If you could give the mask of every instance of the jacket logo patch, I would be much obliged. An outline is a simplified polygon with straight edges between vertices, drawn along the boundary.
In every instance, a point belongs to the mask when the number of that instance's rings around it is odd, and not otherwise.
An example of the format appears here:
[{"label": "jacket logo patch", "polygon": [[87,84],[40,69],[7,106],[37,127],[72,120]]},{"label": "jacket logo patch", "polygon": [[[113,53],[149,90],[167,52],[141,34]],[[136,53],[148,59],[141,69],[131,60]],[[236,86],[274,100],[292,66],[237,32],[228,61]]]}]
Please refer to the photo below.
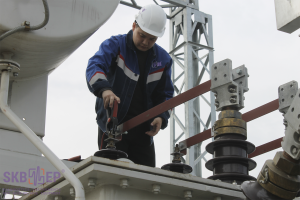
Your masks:
[{"label": "jacket logo patch", "polygon": [[163,65],[162,64],[161,62],[160,62],[154,62],[152,68],[156,68]]}]

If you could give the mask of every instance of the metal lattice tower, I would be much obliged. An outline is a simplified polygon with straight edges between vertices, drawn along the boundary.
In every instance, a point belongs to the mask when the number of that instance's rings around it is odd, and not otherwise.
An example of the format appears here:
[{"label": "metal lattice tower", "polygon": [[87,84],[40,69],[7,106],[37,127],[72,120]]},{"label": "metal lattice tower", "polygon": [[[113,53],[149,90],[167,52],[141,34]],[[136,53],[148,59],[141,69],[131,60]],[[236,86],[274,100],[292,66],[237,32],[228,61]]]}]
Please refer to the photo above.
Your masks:
[{"label": "metal lattice tower", "polygon": [[[211,67],[214,62],[213,51],[212,18],[212,16],[199,11],[198,6],[198,1],[194,1],[191,5],[194,5],[191,7],[178,7],[170,8],[170,16],[175,16],[170,19],[170,54],[173,60],[172,79],[175,89],[175,96],[181,94],[184,86],[185,91],[186,91],[202,83],[206,73],[210,80],[210,73]],[[184,104],[185,119],[185,124],[180,120],[176,111],[178,108],[174,108],[170,119],[170,151],[172,152],[175,145],[178,141],[183,140],[183,135],[188,138],[205,130],[216,121],[216,113],[214,103],[214,96],[210,91],[210,101],[202,95],[200,97],[204,100],[205,104],[201,106],[199,97],[191,100]],[[195,175],[202,177],[201,160],[206,161],[205,156],[207,152],[201,152],[201,143],[192,147],[187,150],[186,163],[193,167]],[[176,131],[175,124],[178,124],[181,129],[181,134],[178,136],[178,130]],[[183,79],[179,88],[178,83],[180,79]]]},{"label": "metal lattice tower", "polygon": [[[212,16],[199,11],[199,5],[198,0],[162,0],[165,4],[158,4],[156,0],[152,0],[155,4],[159,5],[163,8],[169,8],[169,15],[166,16],[170,20],[169,23],[170,54],[173,60],[172,76],[172,80],[174,84],[175,92],[175,96],[200,84],[206,79],[210,79],[210,70],[214,62],[213,49]],[[173,109],[170,119],[170,152],[173,152],[176,143],[185,138],[188,138],[205,130],[216,121],[216,113],[214,103],[214,95],[210,92],[208,97],[201,95],[203,102],[200,103],[199,97],[191,100],[184,104],[184,119],[182,112],[177,112],[180,108]],[[201,143],[188,149],[186,159],[183,161],[193,167],[193,173],[198,176],[202,177],[201,160],[206,161],[205,156],[207,152],[201,152]],[[135,0],[129,0],[132,2],[124,1],[120,1],[121,4],[138,9],[142,9]],[[176,128],[176,123],[181,129]]]}]

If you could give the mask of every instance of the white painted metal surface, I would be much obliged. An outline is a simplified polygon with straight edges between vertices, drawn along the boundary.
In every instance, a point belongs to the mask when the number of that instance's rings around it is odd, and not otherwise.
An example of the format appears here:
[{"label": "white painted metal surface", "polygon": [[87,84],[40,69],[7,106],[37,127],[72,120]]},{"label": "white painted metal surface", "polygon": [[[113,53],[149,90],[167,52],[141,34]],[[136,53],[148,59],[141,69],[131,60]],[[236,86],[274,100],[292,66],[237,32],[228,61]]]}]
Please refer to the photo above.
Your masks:
[{"label": "white painted metal surface", "polygon": [[[85,195],[84,190],[81,183],[74,175],[64,163],[51,151],[33,131],[14,113],[9,107],[7,103],[8,97],[8,92],[10,76],[11,72],[7,71],[2,71],[1,75],[0,94],[0,107],[5,116],[11,120],[14,124],[35,146],[50,162],[61,174],[63,176],[68,180],[75,189],[76,193],[76,200],[85,200]],[[12,183],[14,179],[12,176]],[[36,172],[37,175],[40,172]]]},{"label": "white painted metal surface", "polygon": [[[27,139],[25,135],[19,132],[17,132],[6,130],[0,129],[0,139],[1,137],[0,144],[0,150],[3,150],[13,152],[17,152],[22,154],[26,154],[38,156],[41,156],[41,152]],[[0,162],[0,168],[4,170],[2,164],[4,162]],[[1,159],[0,159],[1,161],[3,160]]]},{"label": "white painted metal surface", "polygon": [[300,28],[300,1],[298,0],[275,0],[275,9],[276,15],[277,29],[284,32],[289,33],[291,33]]},{"label": "white painted metal surface", "polygon": [[[8,98],[8,105],[16,114],[20,118],[39,136],[43,137],[45,134],[46,109],[47,95],[48,79],[48,75],[44,73],[44,75],[37,77],[25,80],[17,80],[10,82]],[[0,110],[0,134],[2,134],[3,129],[8,130],[19,132],[19,130]],[[11,146],[14,143],[10,143]]]},{"label": "white painted metal surface", "polygon": [[[177,200],[181,199],[182,200],[192,195],[192,199],[211,200],[218,196],[223,198],[221,200],[232,200],[238,198],[244,199],[245,197],[242,193],[239,186],[201,178],[187,174],[182,174],[149,167],[120,161],[116,161],[103,158],[94,157],[90,157],[71,168],[76,175],[83,184],[86,192],[86,200],[98,200],[143,199],[155,200],[162,199],[166,200],[171,199]],[[31,193],[25,196],[23,196],[21,200],[29,199],[40,200],[46,200],[54,199],[55,196],[61,196],[64,200],[69,199],[73,199],[70,194],[70,184],[62,178],[55,182],[42,185]],[[87,186],[90,178],[96,179],[96,185],[94,189]],[[128,186],[124,189],[120,186],[121,180],[125,179],[128,181]],[[153,191],[153,185],[160,185],[160,190],[156,195]]]},{"label": "white painted metal surface", "polygon": [[[48,24],[42,29],[35,31],[24,31],[16,33],[8,37],[1,41],[0,52],[7,51],[14,53],[13,59],[21,65],[21,70],[19,74],[18,79],[40,75],[49,72],[57,67],[76,49],[105,22],[112,15],[119,3],[119,0],[48,0],[50,16]],[[44,19],[44,8],[41,0],[1,0],[0,13],[0,34],[19,26],[25,21],[29,21],[31,25],[36,25],[41,23]],[[73,69],[76,70],[76,65]],[[73,73],[70,72],[67,76]]]}]

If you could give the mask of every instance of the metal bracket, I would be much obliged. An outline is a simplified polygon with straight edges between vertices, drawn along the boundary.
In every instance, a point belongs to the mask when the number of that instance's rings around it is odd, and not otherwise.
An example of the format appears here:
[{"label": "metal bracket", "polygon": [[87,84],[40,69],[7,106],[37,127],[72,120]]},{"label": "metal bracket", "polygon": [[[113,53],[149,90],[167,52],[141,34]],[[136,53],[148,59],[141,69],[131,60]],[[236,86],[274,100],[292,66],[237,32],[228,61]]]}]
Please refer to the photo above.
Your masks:
[{"label": "metal bracket", "polygon": [[269,177],[268,168],[265,168],[264,172],[265,172],[264,176],[265,176],[264,180],[260,180],[259,182],[263,184],[264,184],[268,183],[269,179]]},{"label": "metal bracket", "polygon": [[298,90],[298,85],[297,81],[291,81],[278,87],[279,106],[279,110],[280,112],[285,114],[289,108]]},{"label": "metal bracket", "polygon": [[230,106],[234,106],[238,108],[238,111],[244,107],[244,93],[248,91],[248,76],[247,68],[243,65],[232,70],[232,62],[229,58],[222,61],[214,64],[212,67],[211,75],[212,79],[211,87],[211,91],[215,93],[216,99],[215,104],[217,111],[221,111],[223,107]]},{"label": "metal bracket", "polygon": [[293,98],[293,100],[284,117],[285,118],[287,127],[285,132],[285,136],[281,144],[282,144],[282,148],[294,159],[299,160],[300,158],[300,89],[299,89],[296,94]]}]

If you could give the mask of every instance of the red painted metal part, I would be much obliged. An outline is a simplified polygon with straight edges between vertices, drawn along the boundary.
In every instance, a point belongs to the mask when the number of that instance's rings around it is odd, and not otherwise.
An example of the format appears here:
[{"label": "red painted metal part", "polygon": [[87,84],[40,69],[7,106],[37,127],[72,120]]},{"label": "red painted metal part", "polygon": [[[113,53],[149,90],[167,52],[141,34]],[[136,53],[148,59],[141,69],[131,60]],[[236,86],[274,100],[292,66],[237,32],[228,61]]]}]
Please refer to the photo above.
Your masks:
[{"label": "red painted metal part", "polygon": [[77,161],[81,160],[81,155],[77,156],[67,159],[69,160],[67,161]]},{"label": "red painted metal part", "polygon": [[[211,86],[211,80],[205,82],[169,100],[164,102],[145,112],[123,123],[123,132],[127,131],[149,120],[154,118],[160,114],[173,108],[192,99],[209,91]],[[247,122],[251,121],[278,109],[279,105],[278,99],[270,102],[253,110],[246,113],[241,116]],[[180,142],[179,145],[182,153],[186,154],[186,149],[207,139],[211,138],[211,128]],[[281,147],[277,145],[276,148]],[[262,145],[261,148],[265,145]],[[268,150],[270,151],[274,149]],[[262,152],[264,153],[268,151]],[[259,155],[262,153],[258,154]]]},{"label": "red painted metal part", "polygon": [[[248,122],[267,114],[274,111],[278,109],[279,105],[278,99],[275,100],[270,102],[264,105],[250,111],[242,115],[242,119]],[[179,146],[181,150],[181,152],[182,153],[186,152],[184,151],[182,151],[183,150],[201,142],[202,142],[207,139],[211,138],[211,129],[206,130],[198,134],[180,142],[179,141]]]},{"label": "red painted metal part", "polygon": [[273,150],[281,147],[281,142],[283,138],[279,138],[270,142],[257,147],[256,148],[254,152],[250,154],[249,154],[248,158],[252,158],[256,156],[260,155]]},{"label": "red painted metal part", "polygon": [[160,114],[173,108],[192,99],[209,91],[210,91],[211,82],[210,80],[208,81],[203,83],[167,101],[166,101],[143,113],[123,123],[123,132],[127,131],[140,124],[154,118]]},{"label": "red painted metal part", "polygon": [[276,110],[279,108],[279,103],[278,99],[275,100],[270,102],[264,105],[250,111],[242,115],[242,119],[248,122],[260,117]]}]

